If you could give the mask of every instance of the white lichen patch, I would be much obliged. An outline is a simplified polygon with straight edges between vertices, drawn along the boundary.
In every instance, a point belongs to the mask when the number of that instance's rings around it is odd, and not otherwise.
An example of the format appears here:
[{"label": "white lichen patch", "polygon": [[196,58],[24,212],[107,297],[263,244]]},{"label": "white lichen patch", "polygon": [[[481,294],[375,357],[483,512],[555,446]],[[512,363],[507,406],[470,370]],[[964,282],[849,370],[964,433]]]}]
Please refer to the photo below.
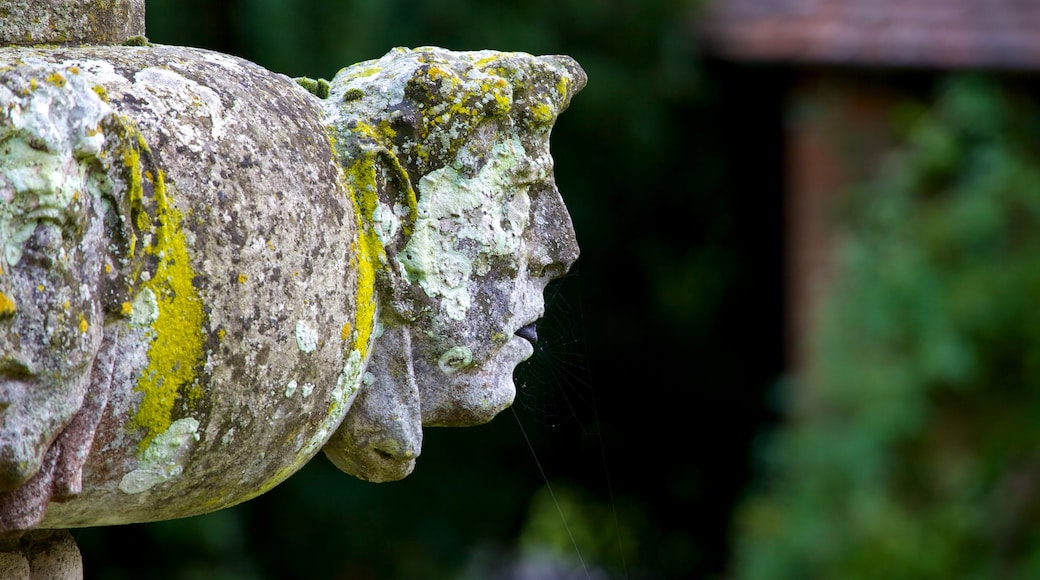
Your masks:
[{"label": "white lichen patch", "polygon": [[301,389],[301,393],[303,398],[309,398],[313,391],[316,386],[312,383],[304,383]]},{"label": "white lichen patch", "polygon": [[[226,132],[225,111],[219,95],[212,88],[204,86],[174,71],[165,68],[149,67],[137,72],[134,78],[135,88],[142,94],[150,94],[156,97],[148,100],[146,106],[151,107],[157,116],[173,119],[184,118],[192,118],[196,121],[176,124],[177,130],[170,132],[183,146],[192,149],[197,149],[210,139],[217,140],[223,137]],[[210,135],[200,135],[198,130],[206,125],[200,119],[208,119]]]},{"label": "white lichen patch", "polygon": [[[393,211],[388,205],[380,203],[376,207],[373,213],[372,222],[375,231],[381,242],[385,245],[391,243],[400,229],[401,219],[400,208],[404,206],[397,205]],[[405,216],[408,208],[404,208]]]},{"label": "white lichen patch", "polygon": [[292,397],[295,393],[298,387],[298,384],[296,380],[290,380],[286,386],[284,393],[286,398]]},{"label": "white lichen patch", "polygon": [[319,337],[317,330],[312,327],[307,321],[299,320],[295,327],[295,336],[298,348],[305,353],[311,353],[317,348]]},{"label": "white lichen patch", "polygon": [[523,233],[530,219],[529,183],[547,178],[548,169],[524,177],[519,183],[517,169],[543,166],[528,157],[519,139],[515,136],[494,146],[488,161],[475,177],[468,178],[451,166],[434,171],[420,178],[418,212],[413,234],[404,250],[396,257],[402,272],[411,280],[419,284],[428,295],[442,298],[442,313],[453,320],[463,320],[472,303],[472,297],[467,282],[473,277],[487,274],[494,257],[507,257],[515,261],[521,250]]},{"label": "white lichen patch", "polygon": [[13,267],[21,260],[23,243],[32,235],[41,219],[61,223],[64,215],[79,196],[99,193],[88,186],[85,166],[78,161],[100,155],[105,140],[100,124],[113,111],[80,77],[61,67],[34,63],[0,85],[0,218],[0,243],[5,261]]},{"label": "white lichen patch", "polygon": [[138,458],[138,467],[125,475],[120,481],[119,489],[128,494],[134,494],[146,491],[157,485],[180,475],[183,471],[195,442],[199,440],[198,429],[200,424],[196,419],[189,417],[174,421],[166,431],[156,436]]},{"label": "white lichen patch", "polygon": [[153,291],[148,288],[144,288],[134,299],[131,305],[130,322],[131,326],[146,327],[150,326],[159,318],[159,308],[157,299]]},{"label": "white lichen patch", "polygon": [[472,352],[468,347],[462,346],[456,346],[443,353],[438,361],[438,366],[443,373],[447,374],[451,374],[468,366],[472,363],[473,357]]},{"label": "white lichen patch", "polygon": [[297,458],[309,458],[325,445],[332,433],[332,429],[340,424],[353,402],[358,392],[365,363],[359,351],[355,349],[349,354],[342,370],[330,395],[328,411],[318,430],[303,444]]},{"label": "white lichen patch", "polygon": [[[349,355],[332,392],[332,402],[334,407],[341,408],[343,413],[349,407],[360,388],[366,361],[362,360],[360,352],[355,349]],[[372,375],[364,372],[367,377]]]}]

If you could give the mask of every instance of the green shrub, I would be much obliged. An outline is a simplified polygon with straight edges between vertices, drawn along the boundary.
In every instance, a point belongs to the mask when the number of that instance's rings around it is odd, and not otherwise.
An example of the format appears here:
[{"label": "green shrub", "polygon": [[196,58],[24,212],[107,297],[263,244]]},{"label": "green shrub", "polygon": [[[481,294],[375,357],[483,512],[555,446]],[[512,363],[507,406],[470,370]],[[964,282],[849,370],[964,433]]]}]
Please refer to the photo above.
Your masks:
[{"label": "green shrub", "polygon": [[934,105],[907,128],[906,142],[885,164],[874,181],[849,192],[838,271],[823,308],[809,381],[795,386],[789,416],[768,447],[762,489],[745,502],[738,517],[733,571],[738,578],[1040,578],[1040,349],[1040,110],[996,82],[976,76],[953,76],[944,81]]}]

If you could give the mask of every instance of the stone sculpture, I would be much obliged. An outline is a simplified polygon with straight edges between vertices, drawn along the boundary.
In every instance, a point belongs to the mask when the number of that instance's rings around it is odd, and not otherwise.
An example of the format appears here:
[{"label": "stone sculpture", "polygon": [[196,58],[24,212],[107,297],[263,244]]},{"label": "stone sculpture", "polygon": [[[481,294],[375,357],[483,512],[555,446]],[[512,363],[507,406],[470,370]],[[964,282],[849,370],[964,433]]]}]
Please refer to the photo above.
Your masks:
[{"label": "stone sculpture", "polygon": [[324,452],[343,470],[369,480],[395,480],[410,473],[421,444],[421,425],[468,425],[486,422],[514,400],[513,368],[532,354],[536,320],[543,314],[543,290],[548,281],[564,274],[579,255],[570,219],[553,177],[548,135],[556,118],[586,79],[572,59],[491,52],[453,53],[437,49],[397,50],[380,59],[345,68],[332,80],[325,113],[362,216],[361,244],[376,263],[380,335],[373,348],[364,389]]},{"label": "stone sculpture", "polygon": [[512,369],[531,354],[546,282],[565,273],[579,254],[569,217],[553,179],[548,133],[586,79],[573,59],[487,51],[459,53],[433,48],[395,49],[382,58],[344,68],[330,81],[294,81],[241,59],[203,50],[149,46],[6,47],[0,53],[0,533],[160,520],[213,511],[257,496],[291,475],[321,449],[340,469],[365,479],[382,482],[407,476],[420,452],[423,425],[468,425],[487,421],[513,401]]}]

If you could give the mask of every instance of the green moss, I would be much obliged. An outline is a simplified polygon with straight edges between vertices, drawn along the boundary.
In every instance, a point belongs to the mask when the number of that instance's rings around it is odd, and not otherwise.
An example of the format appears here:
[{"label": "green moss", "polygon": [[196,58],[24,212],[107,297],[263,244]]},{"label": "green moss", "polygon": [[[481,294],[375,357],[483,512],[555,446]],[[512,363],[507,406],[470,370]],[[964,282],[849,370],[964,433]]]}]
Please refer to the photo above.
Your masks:
[{"label": "green moss", "polygon": [[322,79],[314,79],[307,77],[298,77],[294,79],[296,83],[312,94],[322,99],[328,98],[329,94],[330,85],[329,81]]},{"label": "green moss", "polygon": [[126,39],[123,43],[124,46],[130,46],[147,47],[152,45],[146,37],[142,35],[135,35]]}]

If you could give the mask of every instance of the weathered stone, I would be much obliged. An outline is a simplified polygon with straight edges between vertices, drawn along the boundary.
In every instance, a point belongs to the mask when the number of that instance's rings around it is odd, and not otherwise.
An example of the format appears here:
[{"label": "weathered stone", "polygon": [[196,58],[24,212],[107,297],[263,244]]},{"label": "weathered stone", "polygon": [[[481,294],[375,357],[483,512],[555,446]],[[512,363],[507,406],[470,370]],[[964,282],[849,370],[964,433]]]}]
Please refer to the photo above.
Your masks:
[{"label": "weathered stone", "polygon": [[[30,577],[30,572],[28,559],[19,551],[14,550],[0,552],[0,578],[15,580],[28,580]],[[66,576],[68,577],[75,578],[75,576]]]},{"label": "weathered stone", "polygon": [[470,425],[488,421],[514,400],[513,369],[533,353],[534,325],[544,312],[543,290],[548,281],[564,274],[578,255],[573,227],[553,178],[548,136],[555,119],[586,82],[583,70],[569,57],[486,51],[458,53],[436,48],[395,49],[382,58],[344,68],[333,80],[324,106],[351,189],[362,214],[361,244],[376,261],[380,335],[375,344],[361,396],[324,452],[343,470],[369,480],[399,479],[410,472],[421,447],[421,425]]},{"label": "weathered stone", "polygon": [[152,521],[203,513],[238,503],[270,489],[322,449],[343,470],[376,482],[409,474],[421,449],[422,425],[464,425],[486,421],[513,401],[512,368],[531,354],[545,283],[567,271],[577,254],[573,228],[553,179],[547,139],[557,115],[586,80],[572,59],[511,53],[396,49],[382,59],[347,67],[329,85],[328,99],[321,100],[291,80],[236,58],[201,50],[155,46],[0,50],[0,397],[4,403],[0,451],[0,531]]},{"label": "weathered stone", "polygon": [[132,37],[143,37],[145,33],[145,0],[0,0],[0,45],[40,45],[121,44]]},{"label": "weathered stone", "polygon": [[68,530],[41,530],[30,533],[23,542],[28,559],[30,576],[34,580],[72,578],[81,578],[83,574],[82,559],[77,545]]},{"label": "weathered stone", "polygon": [[254,497],[287,477],[319,450],[342,419],[356,391],[367,352],[371,321],[355,317],[359,289],[355,253],[355,215],[322,123],[319,101],[289,79],[239,59],[206,51],[166,46],[68,49],[5,49],[0,54],[3,127],[0,228],[5,250],[1,290],[10,306],[5,321],[0,392],[9,403],[0,437],[0,467],[10,491],[0,495],[0,528],[33,527],[39,510],[48,509],[41,526],[62,527],[164,519],[210,511]]},{"label": "weathered stone", "polygon": [[26,533],[0,537],[0,578],[7,580],[41,580],[80,579],[83,575],[82,559],[78,547],[68,530],[36,530]]},{"label": "weathered stone", "polygon": [[[321,448],[343,470],[373,482],[398,479],[410,473],[421,450],[423,425],[464,425],[485,422],[513,401],[513,367],[532,354],[545,283],[566,272],[579,253],[569,217],[553,179],[548,133],[586,79],[573,59],[512,53],[395,49],[383,58],[345,68],[332,80],[290,79],[236,58],[202,50],[148,45],[144,38],[144,0],[0,0],[0,43],[54,46],[0,49],[0,578],[81,578],[82,565],[75,543],[63,528],[167,519],[212,511],[257,496],[292,474]],[[72,47],[125,42],[128,46]]]}]

